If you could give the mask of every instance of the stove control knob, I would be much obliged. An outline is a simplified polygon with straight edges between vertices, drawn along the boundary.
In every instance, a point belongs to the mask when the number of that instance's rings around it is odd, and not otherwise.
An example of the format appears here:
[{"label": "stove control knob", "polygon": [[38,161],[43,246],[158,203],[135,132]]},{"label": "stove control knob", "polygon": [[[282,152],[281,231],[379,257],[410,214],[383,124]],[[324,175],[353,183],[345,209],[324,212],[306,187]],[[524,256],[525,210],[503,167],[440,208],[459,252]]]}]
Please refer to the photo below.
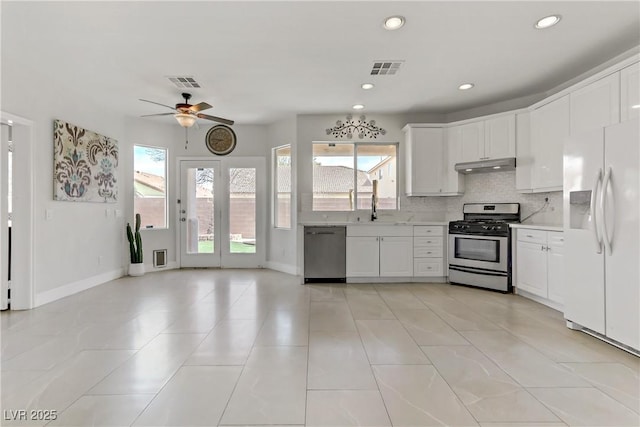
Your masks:
[{"label": "stove control knob", "polygon": [[482,226],[483,229],[487,230],[492,229],[490,227],[485,225],[486,226]]}]

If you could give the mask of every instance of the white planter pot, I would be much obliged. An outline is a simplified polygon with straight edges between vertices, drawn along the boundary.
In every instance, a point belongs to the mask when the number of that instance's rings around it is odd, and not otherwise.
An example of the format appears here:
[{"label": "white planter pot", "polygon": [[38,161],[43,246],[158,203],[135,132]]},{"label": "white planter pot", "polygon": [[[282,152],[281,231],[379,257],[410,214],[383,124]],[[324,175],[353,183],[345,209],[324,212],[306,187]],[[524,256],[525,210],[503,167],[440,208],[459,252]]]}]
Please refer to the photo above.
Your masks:
[{"label": "white planter pot", "polygon": [[140,276],[144,275],[145,271],[145,268],[143,263],[132,263],[134,264],[130,264],[128,272],[129,276]]}]

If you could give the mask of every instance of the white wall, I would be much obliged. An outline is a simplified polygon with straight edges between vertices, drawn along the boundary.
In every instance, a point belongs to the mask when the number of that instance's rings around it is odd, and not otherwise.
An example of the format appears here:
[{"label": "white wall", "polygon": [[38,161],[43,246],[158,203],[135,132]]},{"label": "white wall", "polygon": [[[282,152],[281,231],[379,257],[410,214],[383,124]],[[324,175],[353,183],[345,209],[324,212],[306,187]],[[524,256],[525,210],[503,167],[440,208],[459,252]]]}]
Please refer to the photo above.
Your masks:
[{"label": "white wall", "polygon": [[[123,171],[127,166],[120,159],[117,176],[119,191],[118,202],[114,204],[53,201],[53,120],[60,119],[118,140],[120,153],[126,149],[122,115],[104,110],[90,98],[79,102],[76,95],[63,91],[57,92],[54,85],[42,78],[29,85],[19,87],[6,82],[25,80],[24,73],[17,62],[10,66],[3,60],[2,99],[2,110],[33,121],[33,175],[35,184],[33,197],[34,207],[34,247],[33,274],[35,305],[59,298],[71,289],[79,290],[120,275],[122,266],[122,218],[115,218],[116,210],[123,211],[126,205],[124,200]],[[16,155],[16,169],[25,160]],[[14,288],[24,286],[24,283],[11,283]],[[45,213],[50,212],[50,219],[46,219]],[[14,262],[27,262],[16,258]],[[21,144],[18,138],[15,144]]]},{"label": "white wall", "polygon": [[[296,244],[297,212],[296,208],[297,202],[296,182],[297,124],[296,117],[292,116],[274,123],[268,127],[268,148],[266,152],[269,173],[268,224],[268,236],[269,246],[267,264],[270,268],[294,274],[296,270]],[[273,162],[271,149],[286,144],[291,144],[292,171],[291,182],[292,193],[291,204],[292,208],[291,217],[291,229],[274,228],[273,223],[273,181],[272,166]]]}]

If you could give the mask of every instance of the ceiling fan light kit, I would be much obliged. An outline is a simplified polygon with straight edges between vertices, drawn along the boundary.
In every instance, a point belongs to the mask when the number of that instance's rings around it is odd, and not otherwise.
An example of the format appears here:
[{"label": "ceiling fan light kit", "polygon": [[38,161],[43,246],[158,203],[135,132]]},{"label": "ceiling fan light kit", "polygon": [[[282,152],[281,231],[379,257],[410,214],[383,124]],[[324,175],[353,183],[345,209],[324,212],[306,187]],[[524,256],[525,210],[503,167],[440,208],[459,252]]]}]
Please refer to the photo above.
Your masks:
[{"label": "ceiling fan light kit", "polygon": [[186,128],[191,127],[195,124],[197,117],[197,116],[187,113],[176,113],[174,116],[178,122],[181,126]]}]

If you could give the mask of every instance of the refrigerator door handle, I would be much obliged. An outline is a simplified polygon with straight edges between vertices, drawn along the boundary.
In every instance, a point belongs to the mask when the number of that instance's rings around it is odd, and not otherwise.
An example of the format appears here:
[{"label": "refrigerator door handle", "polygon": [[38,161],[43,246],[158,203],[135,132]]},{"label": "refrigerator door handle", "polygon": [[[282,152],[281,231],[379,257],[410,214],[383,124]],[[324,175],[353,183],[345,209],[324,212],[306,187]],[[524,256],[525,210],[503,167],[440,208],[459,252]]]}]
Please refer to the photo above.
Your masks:
[{"label": "refrigerator door handle", "polygon": [[602,233],[605,246],[607,252],[610,256],[612,252],[611,241],[607,227],[606,212],[606,200],[608,192],[612,174],[612,169],[613,168],[609,167],[606,173],[604,178],[600,195],[600,207],[602,227]]},{"label": "refrigerator door handle", "polygon": [[598,192],[598,188],[602,181],[602,169],[600,168],[597,173],[593,188],[592,196],[591,197],[590,210],[593,226],[593,234],[596,246],[596,253],[602,253],[602,240],[599,234],[597,216],[597,208],[596,201]]}]

